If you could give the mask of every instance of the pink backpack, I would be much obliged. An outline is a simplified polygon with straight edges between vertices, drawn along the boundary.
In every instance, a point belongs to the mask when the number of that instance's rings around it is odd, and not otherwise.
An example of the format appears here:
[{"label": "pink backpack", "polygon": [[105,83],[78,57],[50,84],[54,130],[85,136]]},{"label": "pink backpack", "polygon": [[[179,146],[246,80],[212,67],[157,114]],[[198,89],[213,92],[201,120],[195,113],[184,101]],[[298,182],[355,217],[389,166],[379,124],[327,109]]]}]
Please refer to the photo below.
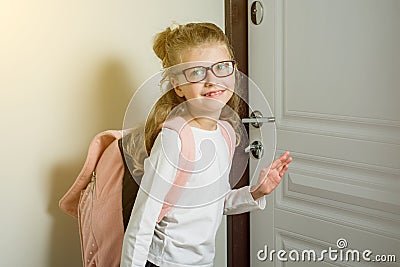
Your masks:
[{"label": "pink backpack", "polygon": [[[68,214],[78,219],[83,266],[116,267],[120,265],[123,237],[136,196],[139,187],[132,177],[124,159],[121,143],[122,131],[109,130],[98,134],[94,137],[90,144],[86,160],[82,169],[72,186],[59,202],[60,208]],[[177,131],[181,140],[181,156],[179,160],[180,165],[194,160],[194,139],[191,129],[183,118],[177,117],[164,123],[163,127]],[[174,180],[174,185],[167,194],[161,211],[158,218],[158,223],[178,200],[181,186],[185,185],[190,176],[187,172],[178,171]],[[218,121],[221,130],[230,150],[230,156],[233,157],[236,137],[232,127],[227,121]],[[189,159],[189,161],[181,162],[183,158]],[[187,164],[184,169],[191,168]]]}]

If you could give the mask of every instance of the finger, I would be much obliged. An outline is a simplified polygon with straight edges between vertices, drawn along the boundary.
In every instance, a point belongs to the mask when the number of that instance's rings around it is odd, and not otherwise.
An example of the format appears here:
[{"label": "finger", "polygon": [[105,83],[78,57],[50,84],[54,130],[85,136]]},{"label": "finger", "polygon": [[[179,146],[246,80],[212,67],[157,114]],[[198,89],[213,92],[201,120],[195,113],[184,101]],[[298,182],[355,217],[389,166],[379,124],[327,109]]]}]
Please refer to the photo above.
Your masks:
[{"label": "finger", "polygon": [[283,165],[283,169],[282,167],[283,170],[284,168],[287,169],[288,169],[289,165],[291,161],[287,162],[286,161]]},{"label": "finger", "polygon": [[283,166],[285,167],[280,171],[280,176],[282,177],[285,173],[287,170],[289,166],[287,165]]},{"label": "finger", "polygon": [[281,176],[285,175],[286,171],[289,169],[289,165],[285,165],[281,171],[280,174]]},{"label": "finger", "polygon": [[289,165],[290,162],[292,162],[292,158],[291,157],[289,158],[284,162],[280,162],[280,163],[276,165],[276,170],[278,170],[280,172],[284,167]]},{"label": "finger", "polygon": [[290,153],[291,152],[287,151],[280,157],[280,159],[282,162],[286,162],[287,160],[291,159],[290,154]]},{"label": "finger", "polygon": [[289,154],[286,153],[284,154],[279,158],[274,161],[271,166],[271,168],[277,168],[281,165],[285,163],[287,159],[287,155]]},{"label": "finger", "polygon": [[291,157],[287,158],[286,163],[287,164],[288,164],[294,160],[292,159],[294,158]]},{"label": "finger", "polygon": [[282,159],[276,159],[271,165],[271,169],[275,169],[279,167],[279,166],[283,164],[284,163],[280,160]]},{"label": "finger", "polygon": [[276,169],[279,174],[283,168],[283,165],[281,166],[280,167]]},{"label": "finger", "polygon": [[285,152],[281,155],[280,159],[282,159],[287,160],[285,159],[289,158],[290,153],[291,152],[287,151]]},{"label": "finger", "polygon": [[283,163],[282,164],[279,168],[276,169],[280,171],[284,169],[286,165],[287,166],[289,164]]},{"label": "finger", "polygon": [[285,160],[287,161],[282,162],[283,167],[284,166],[287,165],[292,162],[293,159],[291,157],[287,159]]},{"label": "finger", "polygon": [[272,164],[270,166],[271,169],[279,168],[280,166],[284,164],[290,159],[289,163],[290,161],[291,163],[292,159],[293,158],[289,157],[290,153],[289,151],[286,151],[281,157],[272,162]]}]

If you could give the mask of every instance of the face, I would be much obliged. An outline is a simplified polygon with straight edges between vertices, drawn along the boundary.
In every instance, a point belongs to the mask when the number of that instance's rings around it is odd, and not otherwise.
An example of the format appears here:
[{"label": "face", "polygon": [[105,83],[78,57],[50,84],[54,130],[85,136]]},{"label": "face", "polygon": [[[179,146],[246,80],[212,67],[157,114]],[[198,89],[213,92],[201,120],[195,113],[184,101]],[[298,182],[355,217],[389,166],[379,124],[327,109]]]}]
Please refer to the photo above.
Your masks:
[{"label": "face", "polygon": [[[225,45],[210,45],[185,51],[181,56],[182,64],[177,65],[178,71],[177,70],[178,75],[171,79],[175,91],[178,96],[183,97],[191,103],[196,103],[195,106],[212,109],[222,109],[232,96],[233,92],[235,77],[234,73],[226,77],[216,77],[211,69],[192,68],[200,66],[209,67],[213,65],[214,72],[221,72],[225,66],[224,64],[220,64],[214,65],[214,63],[232,60]],[[203,74],[205,69],[206,73],[206,77],[202,81],[189,83],[186,77],[194,77]],[[181,71],[191,69],[184,73]]]}]

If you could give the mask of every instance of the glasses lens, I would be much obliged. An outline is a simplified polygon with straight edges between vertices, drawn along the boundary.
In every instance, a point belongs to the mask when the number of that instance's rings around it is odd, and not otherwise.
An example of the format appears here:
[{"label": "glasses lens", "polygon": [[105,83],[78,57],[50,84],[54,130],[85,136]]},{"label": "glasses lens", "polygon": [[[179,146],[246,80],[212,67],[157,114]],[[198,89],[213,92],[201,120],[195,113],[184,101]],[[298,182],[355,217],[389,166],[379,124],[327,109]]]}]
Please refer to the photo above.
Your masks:
[{"label": "glasses lens", "polygon": [[203,67],[199,66],[201,67],[196,67],[190,68],[185,70],[184,73],[188,82],[196,82],[200,81],[204,79],[206,75],[206,71],[207,71],[205,67]]},{"label": "glasses lens", "polygon": [[226,62],[221,62],[217,63],[212,66],[212,69],[214,73],[217,77],[224,77],[228,76],[232,74],[234,70],[234,65],[232,61],[224,61]]}]

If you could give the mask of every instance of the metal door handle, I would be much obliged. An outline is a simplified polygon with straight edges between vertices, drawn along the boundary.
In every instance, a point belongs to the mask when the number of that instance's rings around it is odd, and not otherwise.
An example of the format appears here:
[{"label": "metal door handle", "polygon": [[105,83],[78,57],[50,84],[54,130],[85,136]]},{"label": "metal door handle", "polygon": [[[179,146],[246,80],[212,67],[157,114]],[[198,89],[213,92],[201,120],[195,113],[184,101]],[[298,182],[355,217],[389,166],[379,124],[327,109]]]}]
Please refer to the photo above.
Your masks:
[{"label": "metal door handle", "polygon": [[258,128],[260,128],[264,122],[265,123],[275,122],[275,117],[263,117],[262,113],[261,112],[256,110],[251,113],[250,118],[244,118],[242,119],[242,123],[250,123],[253,127]]}]

